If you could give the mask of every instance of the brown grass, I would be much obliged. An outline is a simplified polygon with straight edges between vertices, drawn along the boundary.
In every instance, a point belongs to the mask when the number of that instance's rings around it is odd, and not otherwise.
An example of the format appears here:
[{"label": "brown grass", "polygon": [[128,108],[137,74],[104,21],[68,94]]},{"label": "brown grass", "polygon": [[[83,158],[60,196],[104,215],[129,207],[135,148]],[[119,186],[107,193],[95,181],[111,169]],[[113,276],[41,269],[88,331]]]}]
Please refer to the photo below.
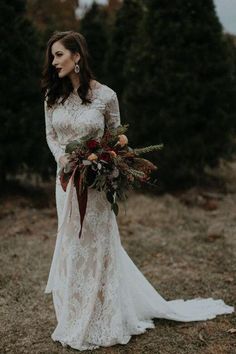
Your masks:
[{"label": "brown grass", "polygon": [[[158,197],[139,194],[131,194],[126,209],[121,204],[118,222],[123,245],[134,262],[163,297],[168,300],[180,298],[207,297],[221,298],[230,305],[235,305],[236,289],[235,275],[236,269],[235,255],[236,251],[236,184],[231,175],[230,183],[224,192],[219,190],[210,191],[195,188],[175,195],[166,194]],[[53,183],[43,187],[46,193],[27,193],[7,194],[2,199],[0,217],[1,240],[0,297],[1,332],[0,343],[0,353],[36,353],[49,354],[78,352],[70,348],[63,348],[60,343],[53,342],[50,337],[56,324],[51,295],[44,294],[48,274],[55,243],[56,229],[57,225]],[[236,315],[222,315],[210,321],[183,323],[159,319],[155,319],[156,328],[138,336],[133,336],[128,344],[98,349],[95,353],[176,354],[236,354],[236,334],[226,332],[231,328],[236,328]]]}]

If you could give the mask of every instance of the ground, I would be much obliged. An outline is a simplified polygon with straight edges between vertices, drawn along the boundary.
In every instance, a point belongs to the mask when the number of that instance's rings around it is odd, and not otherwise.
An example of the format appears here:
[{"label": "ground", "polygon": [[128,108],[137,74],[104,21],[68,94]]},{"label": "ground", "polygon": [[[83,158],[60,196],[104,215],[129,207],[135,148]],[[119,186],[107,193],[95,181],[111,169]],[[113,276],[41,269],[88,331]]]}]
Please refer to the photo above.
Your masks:
[{"label": "ground", "polygon": [[[148,194],[130,193],[126,206],[122,203],[117,217],[122,243],[133,261],[162,296],[167,300],[180,298],[187,299],[198,297],[222,298],[228,304],[236,306],[235,258],[236,250],[236,166],[232,164],[222,170],[227,179],[224,187],[201,188],[197,187],[185,191],[155,196]],[[63,348],[60,343],[51,341],[50,336],[55,327],[56,322],[51,294],[44,294],[47,279],[54,248],[57,224],[54,194],[54,182],[44,185],[41,191],[35,190],[7,192],[1,197],[0,224],[1,235],[0,300],[1,330],[0,343],[1,353],[35,353],[50,354],[79,352],[69,348]],[[100,354],[132,353],[139,354],[227,354],[236,354],[236,315],[219,315],[213,320],[198,322],[184,323],[158,319],[154,320],[156,327],[138,336],[133,336],[128,344],[99,349],[93,352]]]}]

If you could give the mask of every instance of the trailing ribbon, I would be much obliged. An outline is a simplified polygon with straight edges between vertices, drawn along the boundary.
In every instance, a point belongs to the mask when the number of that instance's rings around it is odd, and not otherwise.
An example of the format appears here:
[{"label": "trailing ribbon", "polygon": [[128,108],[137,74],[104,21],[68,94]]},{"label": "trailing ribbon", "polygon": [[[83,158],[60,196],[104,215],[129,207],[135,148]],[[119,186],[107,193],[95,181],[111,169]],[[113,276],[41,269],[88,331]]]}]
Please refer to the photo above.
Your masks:
[{"label": "trailing ribbon", "polygon": [[59,178],[60,178],[61,185],[64,191],[65,192],[66,192],[67,186],[71,178],[71,183],[75,186],[76,190],[77,197],[80,215],[80,225],[79,238],[81,237],[84,218],[86,212],[88,193],[88,189],[86,186],[83,191],[82,188],[82,182],[81,173],[77,165],[74,169],[72,173],[73,174],[66,174],[63,170],[61,173]]}]

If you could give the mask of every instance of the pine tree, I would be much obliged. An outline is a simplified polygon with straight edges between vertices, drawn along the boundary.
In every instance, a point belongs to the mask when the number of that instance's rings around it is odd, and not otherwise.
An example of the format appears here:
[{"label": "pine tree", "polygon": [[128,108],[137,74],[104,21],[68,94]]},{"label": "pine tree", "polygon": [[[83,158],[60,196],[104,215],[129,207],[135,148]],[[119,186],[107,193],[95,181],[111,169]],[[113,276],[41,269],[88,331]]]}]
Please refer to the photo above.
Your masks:
[{"label": "pine tree", "polygon": [[2,38],[5,38],[1,45],[0,58],[0,66],[6,70],[0,77],[0,89],[1,93],[0,98],[1,126],[0,134],[1,144],[0,160],[1,182],[5,181],[7,173],[14,173],[24,166],[30,166],[37,169],[39,164],[38,158],[42,152],[42,137],[43,125],[41,107],[39,81],[40,72],[39,67],[39,59],[38,43],[39,39],[35,30],[29,20],[24,17],[25,11],[25,1],[21,0],[10,1],[0,4],[0,24],[2,32]]},{"label": "pine tree", "polygon": [[106,74],[105,71],[105,58],[107,50],[108,43],[108,39],[106,27],[106,13],[103,8],[103,6],[93,3],[92,7],[88,10],[83,18],[80,22],[80,31],[85,37],[88,45],[88,49],[90,54],[90,61],[92,69],[97,79],[103,82],[105,79]]},{"label": "pine tree", "polygon": [[111,31],[109,49],[107,57],[107,63],[108,83],[117,93],[121,101],[122,95],[124,88],[127,84],[127,77],[125,72],[125,68],[127,63],[127,57],[131,46],[135,46],[138,44],[136,38],[136,34],[139,23],[142,16],[142,10],[140,0],[124,0],[123,4],[116,14],[116,18],[113,27]]},{"label": "pine tree", "polygon": [[226,41],[222,31],[222,27],[217,17],[212,0],[177,0],[173,2],[167,2],[163,0],[146,0],[145,15],[138,34],[138,45],[129,52],[129,56],[126,74],[128,83],[124,97],[126,112],[126,121],[131,124],[131,136],[133,143],[139,146],[146,144],[164,143],[163,153],[152,157],[159,166],[158,175],[162,183],[171,188],[185,186],[197,181],[204,173],[205,165],[213,166],[217,164],[219,157],[227,157],[232,147],[231,137],[235,124],[235,74]]}]

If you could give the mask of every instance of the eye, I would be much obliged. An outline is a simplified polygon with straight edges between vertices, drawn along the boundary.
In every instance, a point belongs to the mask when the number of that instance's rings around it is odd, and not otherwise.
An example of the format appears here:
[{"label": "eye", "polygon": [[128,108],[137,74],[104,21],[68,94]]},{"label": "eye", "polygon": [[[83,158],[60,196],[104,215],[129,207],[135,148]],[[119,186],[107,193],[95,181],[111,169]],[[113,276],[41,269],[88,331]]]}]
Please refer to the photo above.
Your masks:
[{"label": "eye", "polygon": [[55,57],[62,56],[64,54],[62,53],[55,53],[55,55],[52,54],[53,59]]}]

